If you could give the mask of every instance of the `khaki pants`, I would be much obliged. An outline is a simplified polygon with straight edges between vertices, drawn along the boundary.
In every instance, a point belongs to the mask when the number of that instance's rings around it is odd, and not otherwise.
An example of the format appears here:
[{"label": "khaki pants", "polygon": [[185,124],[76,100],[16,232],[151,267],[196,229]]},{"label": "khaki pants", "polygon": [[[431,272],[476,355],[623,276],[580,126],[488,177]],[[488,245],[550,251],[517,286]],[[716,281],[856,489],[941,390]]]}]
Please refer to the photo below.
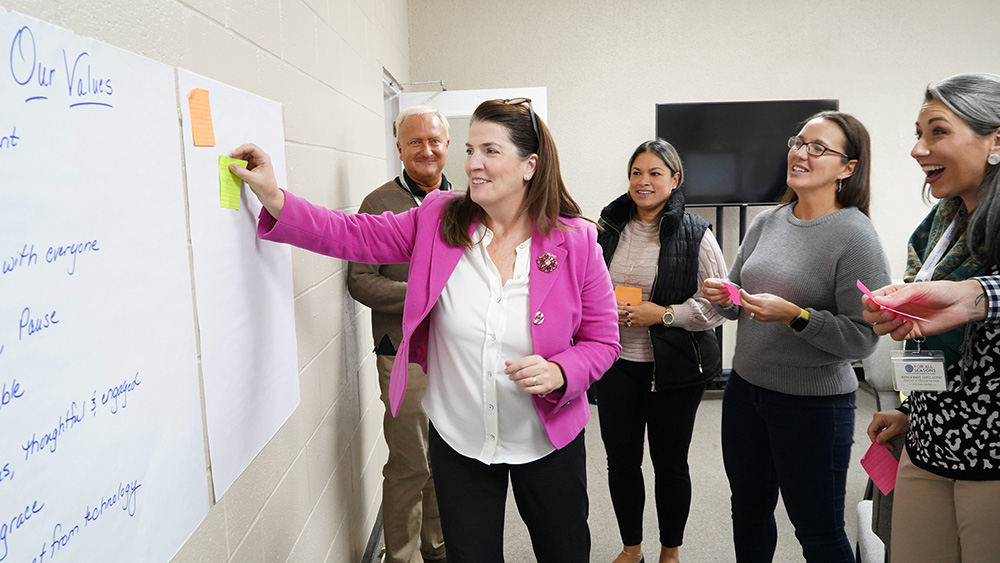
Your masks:
[{"label": "khaki pants", "polygon": [[915,466],[904,448],[898,469],[893,505],[891,557],[895,563],[983,563],[1000,561],[1000,481],[955,480],[938,476]]},{"label": "khaki pants", "polygon": [[387,563],[422,563],[423,559],[442,559],[445,555],[444,542],[428,454],[428,420],[421,406],[421,401],[426,389],[426,376],[417,364],[409,364],[407,389],[397,417],[393,418],[390,411],[388,393],[393,356],[377,355],[377,365],[382,401],[385,407],[383,434],[388,447],[388,459],[383,469],[383,521]]}]

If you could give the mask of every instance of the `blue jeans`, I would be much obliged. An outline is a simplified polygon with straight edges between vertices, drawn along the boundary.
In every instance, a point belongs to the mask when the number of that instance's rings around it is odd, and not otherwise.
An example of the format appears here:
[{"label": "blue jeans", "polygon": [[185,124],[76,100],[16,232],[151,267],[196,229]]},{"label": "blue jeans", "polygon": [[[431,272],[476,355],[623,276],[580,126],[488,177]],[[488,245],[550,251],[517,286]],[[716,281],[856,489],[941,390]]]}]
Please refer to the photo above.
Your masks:
[{"label": "blue jeans", "polygon": [[736,554],[738,562],[771,562],[775,550],[777,535],[774,513],[779,491],[807,562],[854,562],[854,554],[845,532],[844,511],[847,473],[853,436],[855,393],[830,396],[795,396],[768,390],[745,381],[734,370],[724,392],[722,420],[722,441],[724,462],[731,489],[732,514]]}]

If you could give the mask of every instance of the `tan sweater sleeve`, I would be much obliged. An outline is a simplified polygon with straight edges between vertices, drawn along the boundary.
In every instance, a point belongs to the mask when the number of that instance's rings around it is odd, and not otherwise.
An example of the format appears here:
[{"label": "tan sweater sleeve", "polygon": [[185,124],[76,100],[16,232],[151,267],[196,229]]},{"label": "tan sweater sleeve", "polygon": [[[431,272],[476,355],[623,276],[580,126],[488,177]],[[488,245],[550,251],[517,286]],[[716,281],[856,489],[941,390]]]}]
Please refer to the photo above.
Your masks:
[{"label": "tan sweater sleeve", "polygon": [[698,258],[698,290],[693,296],[682,303],[673,305],[675,319],[672,326],[691,331],[701,331],[710,329],[720,325],[725,320],[704,297],[701,288],[705,279],[713,277],[723,279],[726,275],[725,259],[712,231],[706,230],[701,241]]}]

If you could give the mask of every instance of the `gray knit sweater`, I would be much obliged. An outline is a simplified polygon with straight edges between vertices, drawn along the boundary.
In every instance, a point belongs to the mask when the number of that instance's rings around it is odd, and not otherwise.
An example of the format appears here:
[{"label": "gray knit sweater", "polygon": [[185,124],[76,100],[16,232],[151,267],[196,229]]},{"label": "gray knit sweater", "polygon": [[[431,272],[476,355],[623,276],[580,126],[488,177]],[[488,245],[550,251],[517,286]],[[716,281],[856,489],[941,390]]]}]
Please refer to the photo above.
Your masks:
[{"label": "gray knit sweater", "polygon": [[733,368],[742,378],[760,387],[792,395],[815,396],[849,393],[857,389],[857,380],[850,363],[868,356],[876,349],[877,337],[862,317],[861,293],[856,286],[857,279],[873,290],[889,283],[888,263],[880,241],[869,219],[855,207],[846,208],[812,221],[801,221],[792,214],[793,206],[787,205],[763,212],[753,221],[739,250],[729,275],[730,280],[750,293],[770,293],[808,310],[811,316],[805,329],[798,333],[780,322],[763,322],[752,320],[736,305],[718,309],[726,318],[739,320]]}]

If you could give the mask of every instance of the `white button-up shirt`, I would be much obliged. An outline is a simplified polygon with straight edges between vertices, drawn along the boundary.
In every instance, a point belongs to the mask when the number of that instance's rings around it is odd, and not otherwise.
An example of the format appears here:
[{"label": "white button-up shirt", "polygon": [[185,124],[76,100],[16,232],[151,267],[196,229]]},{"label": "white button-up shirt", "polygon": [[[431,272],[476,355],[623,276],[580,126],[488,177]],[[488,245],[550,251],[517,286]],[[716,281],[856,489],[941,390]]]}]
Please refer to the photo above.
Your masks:
[{"label": "white button-up shirt", "polygon": [[519,464],[535,461],[554,451],[529,394],[505,375],[505,362],[520,359],[533,353],[530,329],[529,308],[530,238],[516,247],[513,277],[502,285],[500,273],[487,252],[494,233],[480,224],[472,238],[480,242],[465,251],[431,313],[428,348],[428,386],[422,404],[438,433],[458,453],[488,464],[504,463]]}]

